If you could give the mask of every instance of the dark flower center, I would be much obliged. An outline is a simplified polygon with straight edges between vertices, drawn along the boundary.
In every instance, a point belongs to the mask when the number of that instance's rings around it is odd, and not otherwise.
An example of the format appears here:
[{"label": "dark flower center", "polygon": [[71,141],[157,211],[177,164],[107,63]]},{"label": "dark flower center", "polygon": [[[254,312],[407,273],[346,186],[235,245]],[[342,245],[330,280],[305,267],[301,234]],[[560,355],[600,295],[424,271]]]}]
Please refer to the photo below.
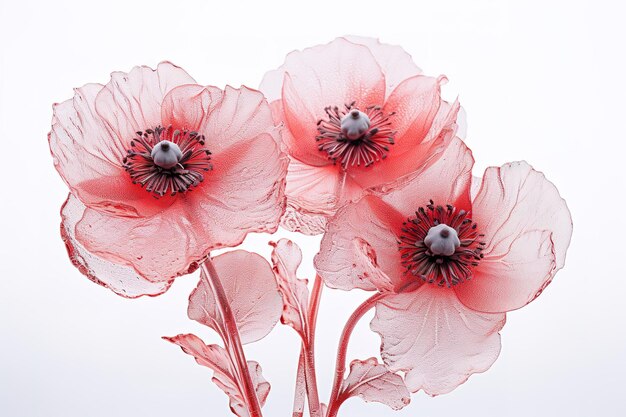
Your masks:
[{"label": "dark flower center", "polygon": [[210,151],[204,147],[205,143],[205,137],[193,131],[173,129],[171,125],[166,128],[159,126],[154,128],[136,132],[136,137],[130,141],[131,148],[123,160],[123,165],[134,183],[138,184],[157,197],[161,197],[167,194],[174,195],[188,190],[200,184],[204,179],[204,172],[212,170]]},{"label": "dark flower center", "polygon": [[473,222],[466,210],[458,210],[450,205],[445,206],[437,205],[432,201],[425,207],[421,207],[415,212],[415,216],[410,217],[403,224],[402,233],[398,241],[402,264],[406,269],[405,274],[410,274],[428,283],[435,283],[440,286],[452,287],[472,278],[472,267],[478,266],[486,242],[478,241],[485,235],[477,233],[477,224]]},{"label": "dark flower center", "polygon": [[345,170],[350,166],[363,166],[367,167],[378,161],[385,159],[390,149],[388,145],[394,144],[394,137],[396,132],[392,130],[390,119],[395,113],[385,115],[379,106],[369,106],[363,111],[356,108],[355,102],[345,105],[345,110],[340,110],[337,106],[333,107],[329,106],[324,109],[328,117],[328,120],[320,119],[317,124],[319,134],[316,138],[319,150],[326,153],[333,163],[339,162]]}]

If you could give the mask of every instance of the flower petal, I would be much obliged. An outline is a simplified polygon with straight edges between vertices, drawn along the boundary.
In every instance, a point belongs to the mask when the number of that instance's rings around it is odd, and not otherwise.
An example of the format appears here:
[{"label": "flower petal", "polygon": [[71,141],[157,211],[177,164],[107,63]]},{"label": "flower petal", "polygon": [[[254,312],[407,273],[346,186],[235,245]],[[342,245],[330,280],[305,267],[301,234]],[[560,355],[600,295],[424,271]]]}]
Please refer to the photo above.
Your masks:
[{"label": "flower petal", "polygon": [[156,283],[170,281],[175,277],[196,271],[198,263],[210,250],[210,243],[199,239],[193,228],[197,224],[194,218],[182,216],[169,216],[172,211],[185,212],[180,201],[166,211],[147,218],[130,218],[113,215],[97,210],[87,208],[82,218],[76,225],[76,238],[87,250],[108,261],[127,265],[135,269],[142,278]]},{"label": "flower petal", "polygon": [[[242,250],[235,250],[213,258],[213,262],[234,315],[240,335],[242,343],[250,343],[260,340],[270,332],[280,318],[283,305],[273,271],[268,262],[260,255]],[[222,325],[222,320],[212,291],[208,284],[208,278],[202,275],[198,285],[189,297],[188,317],[212,328],[222,335],[226,330]]]},{"label": "flower petal", "polygon": [[263,134],[255,138],[230,147],[226,150],[213,155],[214,170],[205,178],[204,185],[210,198],[202,198],[196,194],[196,209],[204,211],[196,213],[206,228],[224,232],[212,236],[207,232],[206,239],[215,240],[229,246],[239,244],[248,232],[274,232],[285,209],[284,189],[288,161],[286,156],[281,153],[275,137],[268,134]]},{"label": "flower petal", "polygon": [[451,105],[441,100],[441,104],[428,132],[420,143],[405,135],[405,139],[409,139],[411,147],[404,152],[403,147],[391,146],[391,151],[385,159],[368,167],[351,167],[349,173],[354,182],[358,183],[362,189],[382,186],[393,182],[404,176],[413,174],[424,170],[438,158],[454,138],[457,128],[456,119],[459,109],[458,101]]},{"label": "flower petal", "polygon": [[49,135],[49,144],[56,168],[72,192],[88,206],[127,216],[137,216],[151,213],[169,203],[166,199],[156,204],[152,195],[132,183],[121,164],[126,151],[125,146],[116,136],[110,134],[96,113],[94,107],[95,97],[103,87],[98,84],[89,84],[75,90],[75,97],[53,107],[53,116],[52,129]]},{"label": "flower petal", "polygon": [[308,236],[313,236],[321,234],[325,232],[327,221],[326,216],[318,214],[313,214],[302,211],[297,207],[288,203],[281,219],[280,225],[285,229],[292,232],[298,232]]},{"label": "flower petal", "polygon": [[332,162],[325,153],[320,152],[315,144],[315,138],[312,139],[314,150],[309,140],[302,140],[294,136],[294,134],[286,125],[283,104],[283,100],[278,100],[271,103],[273,119],[275,124],[282,124],[281,135],[284,151],[289,154],[292,160],[302,161],[301,163],[316,167],[332,166]]},{"label": "flower petal", "polygon": [[101,90],[96,99],[95,105],[97,112],[107,125],[112,135],[117,136],[118,140],[129,141],[135,136],[135,132],[153,128],[161,124],[161,106],[164,98],[169,91],[178,86],[186,84],[196,84],[194,79],[182,69],[168,62],[163,62],[158,65],[156,70],[144,66],[133,68],[129,73],[115,72],[111,74],[111,81]]},{"label": "flower petal", "polygon": [[378,64],[367,48],[339,38],[328,44],[293,52],[287,56],[283,69],[285,73],[282,92],[282,102],[286,126],[295,140],[288,144],[292,156],[306,163],[319,165],[321,152],[317,148],[315,138],[318,134],[317,121],[327,117],[324,110],[328,106],[342,106],[355,102],[357,107],[363,108],[369,105],[382,105],[385,97],[385,79]]},{"label": "flower petal", "polygon": [[358,288],[366,290],[390,290],[393,285],[402,281],[403,270],[400,264],[400,255],[398,251],[398,242],[395,231],[399,232],[405,218],[375,196],[366,196],[356,203],[349,204],[338,211],[329,224],[321,243],[320,251],[316,256],[314,262],[317,271],[329,287],[347,290]]},{"label": "flower petal", "polygon": [[157,296],[168,290],[172,281],[153,283],[142,278],[133,268],[121,263],[112,262],[106,258],[90,252],[76,239],[75,232],[76,225],[82,218],[86,208],[75,195],[69,194],[68,198],[62,207],[61,214],[62,218],[61,229],[61,234],[69,255],[70,259],[80,272],[92,281],[109,289],[121,296],[129,298],[136,298],[144,295]]},{"label": "flower petal", "polygon": [[500,350],[500,337],[499,333],[505,322],[505,314],[478,313],[469,309],[459,302],[453,290],[425,284],[413,292],[391,295],[377,303],[375,316],[371,324],[371,329],[381,336],[381,355],[386,365],[393,371],[406,371],[405,382],[410,391],[415,392],[422,389],[428,394],[435,395],[448,393],[468,379],[471,374],[483,372],[489,368],[498,357]]},{"label": "flower petal", "polygon": [[470,150],[460,139],[456,138],[439,154],[435,156],[433,161],[425,169],[404,177],[391,184],[377,188],[377,192],[381,194],[381,198],[387,203],[405,216],[412,216],[418,208],[427,205],[431,199],[438,205],[451,204],[458,208],[467,210],[471,209],[470,196],[471,172],[474,161]]},{"label": "flower petal", "polygon": [[381,68],[385,77],[386,85],[386,91],[387,97],[404,80],[415,75],[421,74],[421,70],[413,61],[412,57],[399,46],[381,43],[378,39],[358,36],[346,36],[345,39],[353,43],[366,46],[372,54]]},{"label": "flower petal", "polygon": [[212,249],[239,245],[249,232],[275,231],[284,209],[284,178],[286,167],[286,158],[281,154],[273,137],[266,134],[215,155],[215,169],[208,173],[203,184],[187,193],[175,196],[173,205],[149,218],[126,218],[88,209],[83,218],[77,225],[77,238],[88,250],[110,259],[131,265],[149,281],[168,281],[177,276],[193,272],[197,267],[197,262],[203,259]]},{"label": "flower petal", "polygon": [[288,202],[304,211],[312,213],[320,213],[326,215],[333,215],[336,211],[340,192],[343,184],[341,171],[337,170],[335,166],[317,167],[304,164],[295,159],[291,159],[288,167],[286,191]]},{"label": "flower petal", "polygon": [[393,126],[396,131],[395,142],[390,153],[401,154],[419,146],[429,133],[433,122],[439,110],[442,100],[440,94],[441,79],[420,75],[404,80],[391,94],[384,105],[383,111],[387,114],[395,112],[392,120]]},{"label": "flower petal", "polygon": [[164,98],[161,109],[161,118],[163,126],[172,125],[177,129],[187,129],[193,131],[197,131],[208,114],[212,112],[221,101],[224,92],[217,87],[188,84],[176,87],[170,90]]},{"label": "flower petal", "polygon": [[536,298],[551,281],[557,271],[563,267],[572,232],[571,216],[565,202],[560,196],[555,186],[525,162],[515,162],[496,168],[487,168],[481,187],[473,203],[473,218],[477,223],[486,243],[483,259],[475,270],[475,278],[457,289],[458,296],[468,307],[481,311],[498,312],[509,311],[522,307]]},{"label": "flower petal", "polygon": [[[231,147],[253,140],[261,135],[269,135],[278,145],[280,141],[278,130],[275,125],[271,109],[261,92],[243,86],[237,89],[227,85],[220,99],[207,114],[198,129],[207,139],[207,144],[212,153],[217,154]],[[211,87],[206,87],[211,91]]]}]

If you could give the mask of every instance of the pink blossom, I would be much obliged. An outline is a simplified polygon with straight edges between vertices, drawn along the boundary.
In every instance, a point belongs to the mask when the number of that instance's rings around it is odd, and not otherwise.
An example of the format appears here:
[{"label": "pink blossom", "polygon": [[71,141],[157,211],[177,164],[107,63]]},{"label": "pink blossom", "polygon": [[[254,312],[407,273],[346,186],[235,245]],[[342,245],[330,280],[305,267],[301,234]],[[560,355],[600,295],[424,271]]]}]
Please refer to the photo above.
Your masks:
[{"label": "pink blossom", "polygon": [[315,261],[316,269],[328,286],[347,290],[355,288],[380,292],[385,295],[376,305],[376,315],[370,326],[382,339],[381,354],[386,365],[393,371],[405,370],[407,387],[414,392],[421,389],[432,395],[447,393],[466,380],[472,373],[486,371],[497,358],[500,348],[499,331],[505,323],[505,313],[523,306],[534,300],[552,280],[556,272],[563,267],[572,229],[570,212],[554,185],[525,162],[517,162],[487,169],[481,182],[472,179],[473,157],[460,139],[454,139],[439,159],[418,175],[406,177],[386,189],[379,189],[340,210],[330,222]]},{"label": "pink blossom", "polygon": [[[128,73],[114,72],[108,85],[89,84],[75,90],[74,98],[55,105],[49,142],[56,167],[73,194],[62,213],[64,236],[74,263],[90,278],[124,296],[155,295],[164,291],[174,277],[191,272],[212,249],[240,245],[248,232],[275,231],[284,209],[284,183],[287,161],[279,146],[279,139],[269,106],[260,92],[244,87],[237,89],[228,86],[223,90],[210,86],[199,86],[184,70],[165,61],[154,70],[147,67],[136,67]],[[118,271],[114,279],[106,275],[113,270]]]},{"label": "pink blossom", "polygon": [[403,175],[422,169],[437,158],[438,154],[454,135],[459,103],[450,104],[441,99],[440,88],[446,77],[433,78],[423,75],[410,56],[399,47],[381,44],[376,40],[368,38],[339,38],[328,44],[290,53],[280,69],[267,73],[260,87],[270,101],[276,121],[284,124],[283,139],[290,158],[286,191],[288,202],[287,211],[281,223],[287,228],[309,234],[322,233],[327,218],[347,202],[358,199],[366,189],[392,181]]}]

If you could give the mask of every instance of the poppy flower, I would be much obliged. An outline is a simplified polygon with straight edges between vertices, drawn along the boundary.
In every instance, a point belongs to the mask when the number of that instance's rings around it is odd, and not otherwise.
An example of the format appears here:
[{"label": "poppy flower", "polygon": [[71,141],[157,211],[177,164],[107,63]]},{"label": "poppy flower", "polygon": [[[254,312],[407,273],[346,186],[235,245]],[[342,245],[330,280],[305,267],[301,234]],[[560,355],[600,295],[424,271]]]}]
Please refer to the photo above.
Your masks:
[{"label": "poppy flower", "polygon": [[269,99],[276,121],[284,124],[283,139],[290,161],[287,177],[287,211],[282,223],[287,229],[308,234],[322,233],[327,218],[347,202],[358,199],[366,189],[386,183],[427,166],[454,135],[459,103],[450,104],[441,99],[440,88],[446,78],[424,76],[407,53],[399,47],[382,44],[371,38],[349,37],[337,39],[328,44],[290,53],[281,67],[266,74],[260,88]]},{"label": "poppy flower", "polygon": [[403,178],[382,191],[378,190],[339,210],[330,222],[315,261],[316,269],[328,286],[348,290],[356,288],[381,292],[384,296],[376,304],[376,314],[370,327],[381,336],[381,356],[391,371],[406,371],[406,384],[412,392],[422,389],[432,395],[447,393],[462,383],[473,373],[486,371],[500,354],[500,330],[505,322],[505,313],[524,306],[540,295],[564,263],[572,231],[571,217],[567,207],[554,185],[524,161],[486,169],[482,181],[472,178],[473,157],[460,139],[454,139],[438,160],[418,175]]},{"label": "poppy flower", "polygon": [[154,70],[147,67],[136,67],[128,73],[114,72],[108,85],[88,84],[75,90],[74,98],[53,106],[53,117],[49,143],[55,166],[72,192],[63,209],[63,236],[74,264],[91,279],[124,296],[156,295],[166,290],[173,278],[196,270],[198,264],[212,249],[240,245],[248,232],[275,231],[284,209],[284,187],[287,159],[280,149],[278,131],[273,122],[270,107],[260,92],[246,88],[199,86],[183,69],[164,61]]}]

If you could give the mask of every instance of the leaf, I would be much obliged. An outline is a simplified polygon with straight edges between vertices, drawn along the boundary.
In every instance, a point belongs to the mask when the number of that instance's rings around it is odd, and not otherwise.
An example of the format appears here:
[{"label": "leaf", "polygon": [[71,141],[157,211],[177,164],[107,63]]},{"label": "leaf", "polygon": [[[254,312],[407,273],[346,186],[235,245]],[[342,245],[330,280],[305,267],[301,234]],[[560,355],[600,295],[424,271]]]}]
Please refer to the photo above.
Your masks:
[{"label": "leaf", "polygon": [[283,306],[281,322],[294,328],[301,336],[305,340],[307,339],[308,323],[307,316],[309,297],[308,280],[297,278],[296,272],[302,260],[302,254],[300,249],[297,244],[287,239],[281,239],[277,242],[269,242],[274,248],[271,256],[273,268],[280,292],[282,296]]},{"label": "leaf", "polygon": [[401,376],[391,372],[383,365],[378,363],[377,358],[370,358],[364,361],[358,360],[351,361],[349,375],[342,383],[339,397],[342,402],[351,397],[359,396],[367,402],[378,402],[386,405],[398,411],[410,403],[410,394]]},{"label": "leaf", "polygon": [[[243,345],[260,340],[270,332],[277,322],[281,313],[282,303],[272,268],[266,260],[258,254],[241,250],[235,250],[218,256],[212,259],[234,315]],[[216,330],[220,335],[224,336],[226,332],[223,325],[222,318],[213,293],[207,282],[207,278],[202,276],[198,285],[189,297],[188,317]]]},{"label": "leaf", "polygon": [[[168,341],[181,347],[184,352],[194,357],[197,363],[214,371],[214,375],[212,380],[223,392],[227,394],[230,400],[229,406],[232,412],[240,417],[248,417],[249,415],[244,397],[240,388],[241,384],[237,379],[235,369],[226,350],[218,345],[207,345],[199,338],[192,334],[182,334],[174,337],[163,337],[163,339]],[[263,406],[269,394],[270,388],[270,384],[262,377],[262,370],[259,364],[254,361],[248,361],[248,365],[253,385],[260,403]]]}]

